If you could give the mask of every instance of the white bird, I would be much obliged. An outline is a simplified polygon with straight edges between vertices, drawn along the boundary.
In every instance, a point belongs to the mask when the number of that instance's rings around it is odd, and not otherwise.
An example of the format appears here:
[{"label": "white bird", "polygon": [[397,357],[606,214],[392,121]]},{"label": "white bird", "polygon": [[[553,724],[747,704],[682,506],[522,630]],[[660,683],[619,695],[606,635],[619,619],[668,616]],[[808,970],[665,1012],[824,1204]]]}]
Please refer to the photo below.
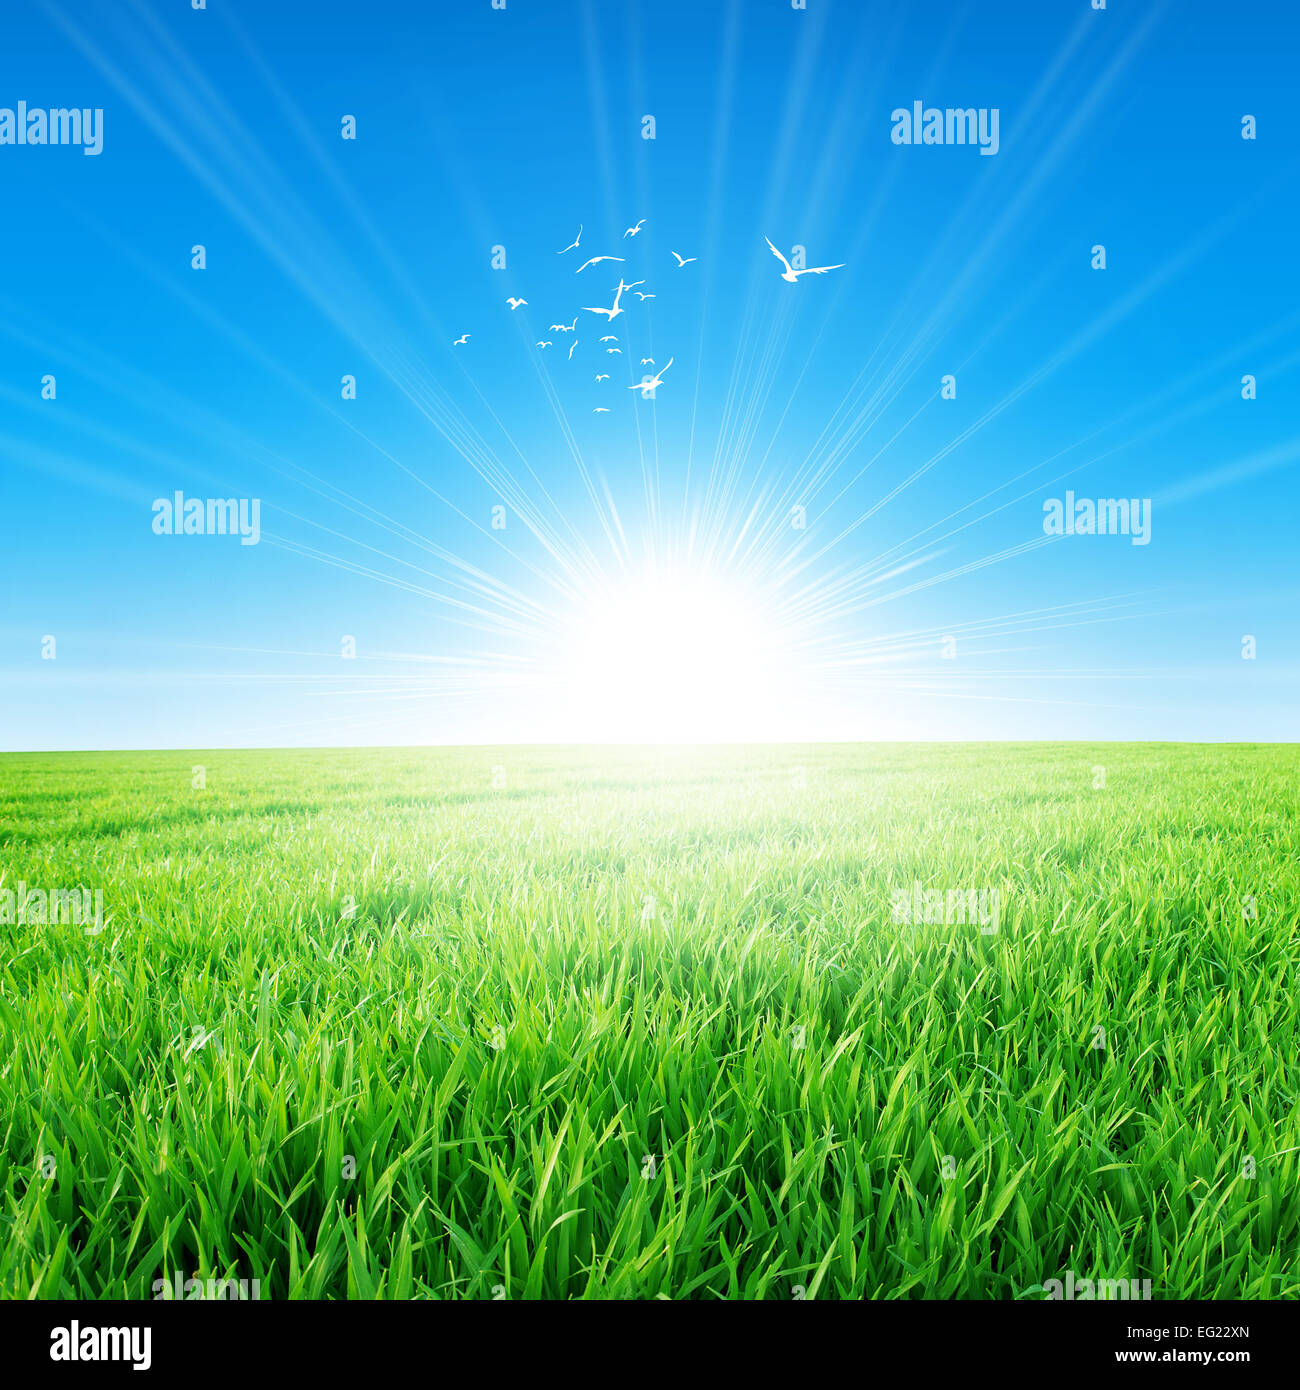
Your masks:
[{"label": "white bird", "polygon": [[573,243],[566,247],[561,251],[555,254],[565,254],[568,250],[578,248],[583,229],[580,224],[579,232]]},{"label": "white bird", "polygon": [[793,269],[790,263],[771,241],[770,238],[764,237],[774,256],[781,260],[785,268],[780,278],[790,283],[796,283],[798,276],[810,273],[821,274],[833,269],[844,268],[846,262],[835,265],[818,267],[807,267],[797,271]]},{"label": "white bird", "polygon": [[658,297],[652,293],[645,293],[637,291],[637,295],[639,299],[644,300],[651,298]]},{"label": "white bird", "polygon": [[623,262],[626,258],[601,255],[592,257],[575,271],[575,274],[579,273],[592,264],[608,260]]},{"label": "white bird", "polygon": [[624,234],[624,238],[633,237],[638,234],[646,219],[642,218],[636,225],[627,229]]},{"label": "white bird", "polygon": [[547,348],[552,345],[550,341],[541,341],[539,340],[536,345],[540,348]]},{"label": "white bird", "polygon": [[606,315],[608,320],[612,322],[613,318],[625,312],[621,309],[620,304],[621,295],[627,287],[620,278],[612,308],[608,309],[602,307],[588,306],[583,306],[585,311]]},{"label": "white bird", "polygon": [[614,348],[606,348],[607,354],[621,354],[621,349],[616,347]]},{"label": "white bird", "polygon": [[453,345],[460,345],[468,342],[470,335],[467,333],[454,341]]},{"label": "white bird", "polygon": [[654,365],[654,359],[649,357],[645,357],[641,359],[641,365]]},{"label": "white bird", "polygon": [[626,389],[640,390],[644,399],[649,399],[656,388],[662,384],[662,376],[673,363],[674,359],[670,357],[669,362],[653,377],[645,377],[642,381],[631,386]]},{"label": "white bird", "polygon": [[575,339],[571,345],[568,355],[568,359],[571,360],[574,350],[578,344],[578,340]]},{"label": "white bird", "polygon": [[597,407],[593,409],[593,413],[609,413],[611,408],[604,407]]},{"label": "white bird", "polygon": [[550,331],[573,332],[576,328],[577,317],[575,316],[573,323],[568,326],[558,323],[550,325]]},{"label": "white bird", "polygon": [[527,305],[527,301],[522,298],[508,297],[507,302],[511,310],[514,311],[519,307]]},{"label": "white bird", "polygon": [[595,381],[598,383],[603,380],[609,379],[609,374],[599,374],[595,377]]},{"label": "white bird", "polygon": [[670,252],[676,259],[680,268],[687,264],[699,259],[696,257],[685,258],[675,251]]},{"label": "white bird", "polygon": [[616,335],[605,335],[598,340],[601,342],[617,342],[618,340]]}]

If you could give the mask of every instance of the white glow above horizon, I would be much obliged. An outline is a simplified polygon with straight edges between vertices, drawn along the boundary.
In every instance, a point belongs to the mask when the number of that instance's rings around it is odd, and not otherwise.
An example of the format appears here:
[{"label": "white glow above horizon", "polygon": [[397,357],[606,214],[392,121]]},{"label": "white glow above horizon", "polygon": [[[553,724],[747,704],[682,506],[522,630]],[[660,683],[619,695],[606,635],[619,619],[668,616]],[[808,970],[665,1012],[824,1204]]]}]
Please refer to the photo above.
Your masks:
[{"label": "white glow above horizon", "polygon": [[560,718],[575,738],[590,741],[684,743],[773,738],[790,725],[791,673],[789,642],[760,599],[737,586],[701,573],[646,577],[618,584],[596,597],[574,615],[560,644]]}]

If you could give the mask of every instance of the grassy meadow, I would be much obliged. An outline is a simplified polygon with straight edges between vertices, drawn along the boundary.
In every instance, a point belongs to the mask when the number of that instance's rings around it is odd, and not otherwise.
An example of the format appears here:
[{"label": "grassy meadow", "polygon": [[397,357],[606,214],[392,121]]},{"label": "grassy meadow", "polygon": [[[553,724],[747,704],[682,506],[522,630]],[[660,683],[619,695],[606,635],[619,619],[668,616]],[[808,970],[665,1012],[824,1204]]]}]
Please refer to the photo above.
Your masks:
[{"label": "grassy meadow", "polygon": [[[154,1298],[155,1279],[256,1278],[262,1298],[1042,1298],[1047,1279],[1150,1280],[1152,1298],[1294,1298],[1300,1291],[1300,757],[1296,747],[1067,744],[676,749],[458,749],[6,755],[0,758],[0,889],[14,904],[0,930],[0,1296]],[[17,919],[18,886],[102,890],[102,926]]]}]

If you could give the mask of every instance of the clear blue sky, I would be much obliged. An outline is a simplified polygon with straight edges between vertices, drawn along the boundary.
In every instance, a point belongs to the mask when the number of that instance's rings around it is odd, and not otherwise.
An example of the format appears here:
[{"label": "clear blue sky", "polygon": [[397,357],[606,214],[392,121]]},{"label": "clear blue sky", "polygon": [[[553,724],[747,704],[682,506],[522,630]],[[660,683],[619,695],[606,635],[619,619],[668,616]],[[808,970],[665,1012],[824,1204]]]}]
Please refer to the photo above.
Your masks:
[{"label": "clear blue sky", "polygon": [[[735,733],[787,737],[1294,739],[1300,731],[1298,114],[1294,96],[1300,21],[1294,4],[1060,0],[810,0],[804,12],[780,0],[507,0],[412,0],[82,4],[38,0],[5,13],[0,106],[103,108],[104,150],[0,145],[0,487],[0,747],[15,749],[502,741],[597,734],[565,697],[567,634],[604,592],[674,578],[677,603],[716,582],[758,614],[754,630],[800,693],[779,715],[736,696]],[[1043,505],[1071,490],[1079,497],[1152,499],[1150,544],[1119,536],[1044,536]],[[260,499],[261,542],[153,533],[153,501],[186,496]],[[892,143],[891,111],[925,106],[998,108],[999,150]],[[787,285],[763,238],[845,268]],[[619,277],[646,282],[609,326],[581,306],[611,304]],[[672,365],[652,400],[630,390],[646,356]],[[648,664],[674,660],[661,631],[645,647]],[[580,254],[625,256],[575,274]],[[600,698],[619,707],[618,674]]]}]

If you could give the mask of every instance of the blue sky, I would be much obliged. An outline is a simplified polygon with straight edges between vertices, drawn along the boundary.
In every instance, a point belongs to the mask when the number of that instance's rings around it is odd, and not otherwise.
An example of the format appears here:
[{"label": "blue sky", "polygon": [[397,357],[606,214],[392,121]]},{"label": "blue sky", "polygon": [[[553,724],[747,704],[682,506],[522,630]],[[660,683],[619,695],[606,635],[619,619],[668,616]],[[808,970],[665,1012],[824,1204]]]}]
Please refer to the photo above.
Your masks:
[{"label": "blue sky", "polygon": [[[1296,539],[1300,381],[1295,8],[1281,3],[946,3],[574,0],[254,4],[77,6],[42,0],[5,17],[0,106],[102,108],[104,150],[0,145],[0,459],[5,512],[0,568],[0,747],[16,749],[517,741],[653,735],[655,706],[675,703],[682,737],[1294,739],[1300,729]],[[261,540],[154,534],[152,505],[175,494],[260,500]],[[1077,497],[1152,499],[1150,544],[1117,535],[1045,537],[1043,505],[1071,490]],[[893,144],[891,112],[923,104],[999,110],[1000,148]],[[573,652],[593,611],[636,630],[586,707],[575,690]],[[845,267],[787,285],[764,240]],[[581,306],[610,305],[620,276],[651,294],[608,325]],[[696,729],[680,717],[715,678],[725,698]],[[644,357],[672,364],[651,400],[632,390]],[[575,274],[580,254],[625,256]],[[677,652],[674,631],[702,623]]]}]

